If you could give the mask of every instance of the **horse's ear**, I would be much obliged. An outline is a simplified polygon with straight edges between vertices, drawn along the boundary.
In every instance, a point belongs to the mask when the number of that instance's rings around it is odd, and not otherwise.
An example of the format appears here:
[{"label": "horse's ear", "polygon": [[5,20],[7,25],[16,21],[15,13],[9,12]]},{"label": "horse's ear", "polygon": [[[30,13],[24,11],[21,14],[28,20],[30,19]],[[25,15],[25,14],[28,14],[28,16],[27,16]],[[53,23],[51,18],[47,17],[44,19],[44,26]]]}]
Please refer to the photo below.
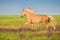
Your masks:
[{"label": "horse's ear", "polygon": [[24,12],[24,9],[23,10]]}]

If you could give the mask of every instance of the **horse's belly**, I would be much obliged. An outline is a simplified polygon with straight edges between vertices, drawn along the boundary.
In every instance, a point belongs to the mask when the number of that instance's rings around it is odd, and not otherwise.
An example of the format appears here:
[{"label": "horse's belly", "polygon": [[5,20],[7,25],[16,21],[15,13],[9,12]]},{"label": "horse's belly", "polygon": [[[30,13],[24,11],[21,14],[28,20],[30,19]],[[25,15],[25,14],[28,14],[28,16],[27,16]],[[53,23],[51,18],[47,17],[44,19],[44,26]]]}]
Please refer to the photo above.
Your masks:
[{"label": "horse's belly", "polygon": [[31,23],[40,23],[40,20],[36,19],[31,21],[33,22]]}]

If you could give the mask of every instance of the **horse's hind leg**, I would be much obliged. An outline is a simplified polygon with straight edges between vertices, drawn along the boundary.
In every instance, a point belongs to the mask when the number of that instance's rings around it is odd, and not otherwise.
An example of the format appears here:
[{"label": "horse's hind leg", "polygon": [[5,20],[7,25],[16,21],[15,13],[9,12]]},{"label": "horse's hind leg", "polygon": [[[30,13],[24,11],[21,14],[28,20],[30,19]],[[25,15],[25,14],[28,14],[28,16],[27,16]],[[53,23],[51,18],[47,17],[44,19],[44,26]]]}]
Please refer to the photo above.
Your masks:
[{"label": "horse's hind leg", "polygon": [[46,23],[43,23],[46,28],[48,29],[48,23],[44,22]]},{"label": "horse's hind leg", "polygon": [[48,30],[48,24],[45,24],[45,26]]}]

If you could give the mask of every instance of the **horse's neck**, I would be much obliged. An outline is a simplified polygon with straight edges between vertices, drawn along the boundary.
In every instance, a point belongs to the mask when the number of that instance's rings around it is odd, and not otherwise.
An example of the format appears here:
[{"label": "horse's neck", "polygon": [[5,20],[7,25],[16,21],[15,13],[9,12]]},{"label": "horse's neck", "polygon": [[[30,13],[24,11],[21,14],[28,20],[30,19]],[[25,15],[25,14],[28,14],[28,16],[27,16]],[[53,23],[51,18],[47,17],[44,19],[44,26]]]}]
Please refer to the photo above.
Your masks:
[{"label": "horse's neck", "polygon": [[34,14],[29,13],[31,14],[26,14],[27,18],[30,18],[34,16]]},{"label": "horse's neck", "polygon": [[26,14],[27,18],[30,18],[31,15],[30,14]]}]

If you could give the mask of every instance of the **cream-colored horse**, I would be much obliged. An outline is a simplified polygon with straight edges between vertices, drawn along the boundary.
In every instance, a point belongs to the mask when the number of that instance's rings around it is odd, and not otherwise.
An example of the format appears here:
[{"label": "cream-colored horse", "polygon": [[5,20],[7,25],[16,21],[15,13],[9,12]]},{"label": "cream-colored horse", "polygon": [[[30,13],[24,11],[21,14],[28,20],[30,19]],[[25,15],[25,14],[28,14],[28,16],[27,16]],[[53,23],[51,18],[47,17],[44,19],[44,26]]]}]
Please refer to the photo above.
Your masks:
[{"label": "cream-colored horse", "polygon": [[51,24],[54,29],[56,29],[55,25],[56,27],[56,23],[53,17],[52,16],[42,15],[36,15],[34,10],[30,8],[27,8],[22,10],[22,15],[20,16],[25,16],[23,15],[27,16],[27,23],[26,21],[25,25],[32,24],[32,30],[34,28],[34,24],[40,23],[38,24],[42,23],[47,29],[48,27],[48,23],[52,23]]}]

